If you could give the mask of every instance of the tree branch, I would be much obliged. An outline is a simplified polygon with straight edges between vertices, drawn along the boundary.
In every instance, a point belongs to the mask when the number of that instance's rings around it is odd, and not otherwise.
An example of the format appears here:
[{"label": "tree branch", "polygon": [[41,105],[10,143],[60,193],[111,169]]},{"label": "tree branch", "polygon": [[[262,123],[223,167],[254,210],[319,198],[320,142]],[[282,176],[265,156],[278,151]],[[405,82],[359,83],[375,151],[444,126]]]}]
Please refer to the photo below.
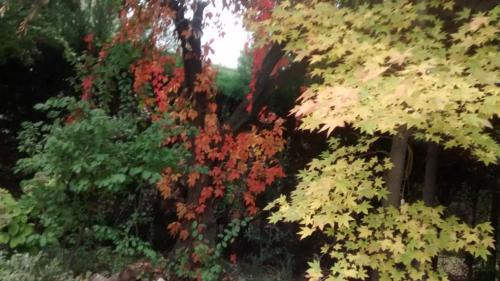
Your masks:
[{"label": "tree branch", "polygon": [[[274,82],[271,73],[278,62],[284,55],[283,45],[274,44],[269,50],[265,57],[261,68],[256,79],[254,96],[251,101],[244,99],[239,105],[230,117],[227,122],[231,127],[234,132],[238,131],[248,120],[257,115],[260,110],[265,104],[268,99],[270,92],[272,91]],[[252,104],[252,111],[249,113],[246,109],[250,101]]]}]

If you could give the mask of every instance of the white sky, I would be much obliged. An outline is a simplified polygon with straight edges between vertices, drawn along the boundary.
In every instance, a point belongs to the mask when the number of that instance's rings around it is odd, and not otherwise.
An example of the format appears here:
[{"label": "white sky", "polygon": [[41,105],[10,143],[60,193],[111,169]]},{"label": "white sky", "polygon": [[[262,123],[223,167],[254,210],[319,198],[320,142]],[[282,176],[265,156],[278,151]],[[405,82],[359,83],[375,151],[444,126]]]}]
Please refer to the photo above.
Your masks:
[{"label": "white sky", "polygon": [[225,37],[219,37],[217,28],[213,25],[208,26],[204,28],[204,33],[202,38],[203,44],[213,38],[214,40],[211,46],[215,53],[209,56],[213,64],[218,64],[232,68],[236,68],[238,63],[239,56],[250,36],[250,34],[243,28],[241,18],[233,14],[226,9],[225,10],[217,9],[212,6],[206,7],[205,15],[210,12],[215,16],[209,22],[214,22],[216,12],[221,13],[220,18],[222,25],[222,29],[225,33]]}]

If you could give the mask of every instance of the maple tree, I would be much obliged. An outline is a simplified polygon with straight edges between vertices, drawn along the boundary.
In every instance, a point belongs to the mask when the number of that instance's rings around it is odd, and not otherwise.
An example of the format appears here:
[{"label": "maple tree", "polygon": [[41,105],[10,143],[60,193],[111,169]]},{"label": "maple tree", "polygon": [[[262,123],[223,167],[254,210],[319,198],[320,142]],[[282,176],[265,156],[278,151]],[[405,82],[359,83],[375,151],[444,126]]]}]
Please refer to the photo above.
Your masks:
[{"label": "maple tree", "polygon": [[[270,219],[272,223],[280,220],[300,222],[302,239],[319,230],[333,238],[335,242],[325,244],[321,251],[334,261],[327,274],[329,280],[346,280],[350,278],[368,278],[368,269],[374,270],[381,280],[440,280],[447,278],[444,272],[434,272],[430,260],[441,251],[455,251],[464,250],[485,259],[489,248],[494,247],[489,224],[481,224],[472,228],[454,218],[443,217],[442,209],[415,203],[405,203],[401,195],[408,138],[441,144],[445,149],[457,147],[470,151],[475,158],[486,165],[496,163],[500,153],[500,146],[489,134],[490,120],[499,113],[500,100],[495,71],[498,67],[495,44],[500,10],[498,6],[487,13],[472,14],[469,9],[455,10],[453,1],[384,1],[380,4],[362,5],[352,7],[333,4],[327,1],[303,1],[295,3],[283,1],[273,11],[269,19],[253,25],[254,30],[271,34],[261,44],[272,42],[285,45],[284,50],[291,54],[294,61],[309,60],[309,76],[321,81],[311,85],[304,91],[292,113],[301,120],[300,129],[325,131],[330,136],[336,128],[350,126],[370,139],[361,138],[358,144],[346,147],[339,146],[339,141],[332,141],[330,150],[312,162],[299,176],[300,182],[289,201],[283,196],[267,208],[278,207]],[[390,157],[368,157],[371,143],[379,139],[379,133],[393,136]],[[308,273],[311,280],[318,280],[325,275],[318,261],[313,261]],[[452,15],[457,29],[453,32],[447,32],[438,12]],[[386,203],[379,207],[381,201]]]}]

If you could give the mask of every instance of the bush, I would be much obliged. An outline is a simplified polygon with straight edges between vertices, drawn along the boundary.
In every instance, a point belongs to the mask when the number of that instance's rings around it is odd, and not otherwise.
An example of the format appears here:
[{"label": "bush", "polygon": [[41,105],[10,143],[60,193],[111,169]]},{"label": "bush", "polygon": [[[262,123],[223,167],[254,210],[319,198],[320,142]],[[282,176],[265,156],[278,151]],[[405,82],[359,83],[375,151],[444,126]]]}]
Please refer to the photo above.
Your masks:
[{"label": "bush", "polygon": [[[26,175],[27,180],[22,182],[23,194],[17,201],[2,195],[0,200],[9,201],[8,214],[0,210],[0,239],[0,244],[9,242],[11,248],[15,248],[23,242],[28,250],[49,249],[68,250],[73,253],[105,247],[109,247],[114,256],[143,257],[153,260],[158,256],[151,246],[152,236],[150,232],[154,214],[153,203],[159,195],[155,185],[166,167],[177,170],[185,154],[178,146],[167,147],[163,145],[164,140],[177,132],[171,128],[168,118],[161,119],[151,125],[139,117],[111,116],[103,110],[93,108],[86,102],[77,102],[71,98],[58,98],[37,106],[38,109],[46,112],[51,121],[47,123],[26,123],[20,137],[20,150],[27,156],[18,162],[17,169]],[[14,224],[20,226],[13,230],[35,226],[36,232],[21,230],[4,232],[14,237],[4,237],[2,230],[4,224]],[[30,206],[15,212],[17,206]],[[13,239],[23,240],[13,243]],[[89,269],[82,267],[82,271]]]},{"label": "bush", "polygon": [[16,253],[8,257],[4,252],[0,252],[0,280],[5,281],[69,281],[76,280],[73,276],[71,272],[66,272],[63,268],[61,261],[58,259],[49,259],[48,256],[41,252],[35,255],[31,255],[27,253]]}]

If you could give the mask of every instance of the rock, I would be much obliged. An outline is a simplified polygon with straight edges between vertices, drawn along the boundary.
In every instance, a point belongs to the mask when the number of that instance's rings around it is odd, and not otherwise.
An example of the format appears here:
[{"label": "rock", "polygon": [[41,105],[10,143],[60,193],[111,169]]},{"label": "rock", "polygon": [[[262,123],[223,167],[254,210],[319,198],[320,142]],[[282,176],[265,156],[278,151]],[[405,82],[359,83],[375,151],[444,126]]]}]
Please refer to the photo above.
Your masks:
[{"label": "rock", "polygon": [[109,279],[99,274],[94,274],[90,277],[89,281],[110,281]]}]

